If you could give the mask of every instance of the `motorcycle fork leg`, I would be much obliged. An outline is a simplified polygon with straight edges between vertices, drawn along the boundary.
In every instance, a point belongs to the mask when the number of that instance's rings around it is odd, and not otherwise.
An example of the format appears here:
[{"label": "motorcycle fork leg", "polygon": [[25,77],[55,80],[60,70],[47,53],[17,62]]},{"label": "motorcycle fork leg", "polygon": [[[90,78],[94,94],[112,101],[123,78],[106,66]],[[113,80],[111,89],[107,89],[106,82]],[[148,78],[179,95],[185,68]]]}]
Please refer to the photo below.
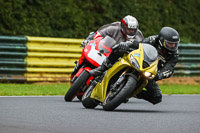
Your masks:
[{"label": "motorcycle fork leg", "polygon": [[119,87],[119,86],[125,78],[125,74],[128,72],[129,68],[127,68],[119,77],[115,84],[111,87],[111,91],[115,91],[115,89]]}]

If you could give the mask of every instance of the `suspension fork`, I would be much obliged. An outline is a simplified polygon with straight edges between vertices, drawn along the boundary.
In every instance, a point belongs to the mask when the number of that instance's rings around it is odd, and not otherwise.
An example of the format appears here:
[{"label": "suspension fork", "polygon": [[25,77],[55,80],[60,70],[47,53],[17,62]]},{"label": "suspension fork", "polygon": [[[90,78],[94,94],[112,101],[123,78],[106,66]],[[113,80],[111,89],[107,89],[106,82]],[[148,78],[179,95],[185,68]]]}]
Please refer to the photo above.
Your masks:
[{"label": "suspension fork", "polygon": [[126,68],[128,69],[125,69],[124,73],[123,71],[122,73],[119,77],[115,84],[112,86],[110,90],[113,91],[115,91],[116,88],[119,87],[119,86],[125,78],[125,74],[130,70],[130,68]]}]

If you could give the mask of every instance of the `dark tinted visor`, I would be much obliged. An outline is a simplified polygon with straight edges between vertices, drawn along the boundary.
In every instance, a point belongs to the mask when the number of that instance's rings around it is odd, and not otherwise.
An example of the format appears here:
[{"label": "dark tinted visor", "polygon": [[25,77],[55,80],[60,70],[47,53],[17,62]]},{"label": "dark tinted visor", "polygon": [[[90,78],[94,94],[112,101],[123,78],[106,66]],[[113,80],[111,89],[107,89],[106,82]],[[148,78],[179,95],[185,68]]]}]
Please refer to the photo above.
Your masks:
[{"label": "dark tinted visor", "polygon": [[173,51],[176,50],[177,50],[178,46],[178,42],[170,42],[165,40],[164,42],[164,46],[168,49]]}]

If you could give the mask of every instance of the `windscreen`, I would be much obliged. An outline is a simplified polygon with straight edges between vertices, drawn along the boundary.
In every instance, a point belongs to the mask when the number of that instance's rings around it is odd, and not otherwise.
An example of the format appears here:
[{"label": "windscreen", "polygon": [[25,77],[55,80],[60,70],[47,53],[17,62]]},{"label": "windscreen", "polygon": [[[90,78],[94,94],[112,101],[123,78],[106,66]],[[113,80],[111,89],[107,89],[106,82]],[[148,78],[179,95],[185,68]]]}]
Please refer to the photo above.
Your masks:
[{"label": "windscreen", "polygon": [[157,60],[158,55],[157,51],[152,45],[143,43],[144,57],[144,62],[145,62],[149,65],[150,65],[155,61]]},{"label": "windscreen", "polygon": [[105,54],[106,53],[112,52],[111,51],[112,45],[113,47],[116,43],[116,41],[112,38],[109,36],[107,36],[101,40],[98,47],[100,49],[98,50],[103,50]]}]

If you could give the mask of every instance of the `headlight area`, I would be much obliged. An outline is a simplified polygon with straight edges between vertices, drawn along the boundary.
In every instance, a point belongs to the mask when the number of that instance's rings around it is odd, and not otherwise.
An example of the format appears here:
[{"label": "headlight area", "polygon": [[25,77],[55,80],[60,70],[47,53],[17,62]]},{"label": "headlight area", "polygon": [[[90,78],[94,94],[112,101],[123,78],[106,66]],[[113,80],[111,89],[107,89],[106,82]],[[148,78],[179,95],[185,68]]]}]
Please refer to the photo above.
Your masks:
[{"label": "headlight area", "polygon": [[152,74],[153,73],[147,72],[142,73],[145,74],[143,75],[149,79],[152,79],[156,76]]},{"label": "headlight area", "polygon": [[131,63],[138,69],[140,69],[139,63],[137,61],[132,55],[130,55]]}]

